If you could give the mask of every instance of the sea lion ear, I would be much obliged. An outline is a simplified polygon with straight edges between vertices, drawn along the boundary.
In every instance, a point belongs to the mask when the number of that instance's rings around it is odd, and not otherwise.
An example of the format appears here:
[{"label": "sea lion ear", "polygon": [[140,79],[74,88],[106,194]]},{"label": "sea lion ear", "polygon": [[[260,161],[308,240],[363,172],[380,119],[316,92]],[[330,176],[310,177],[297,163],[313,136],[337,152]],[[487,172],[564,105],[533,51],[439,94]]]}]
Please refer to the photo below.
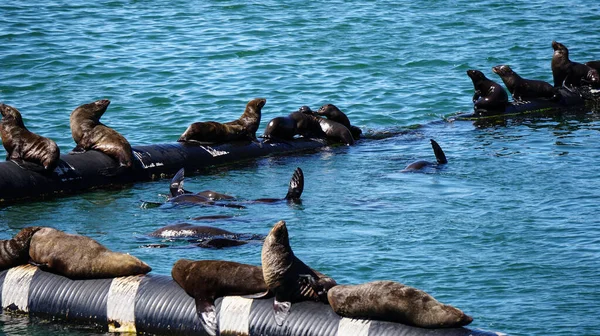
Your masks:
[{"label": "sea lion ear", "polygon": [[276,323],[280,326],[282,325],[289,314],[291,309],[291,302],[287,301],[281,302],[276,299],[275,299],[273,304]]}]

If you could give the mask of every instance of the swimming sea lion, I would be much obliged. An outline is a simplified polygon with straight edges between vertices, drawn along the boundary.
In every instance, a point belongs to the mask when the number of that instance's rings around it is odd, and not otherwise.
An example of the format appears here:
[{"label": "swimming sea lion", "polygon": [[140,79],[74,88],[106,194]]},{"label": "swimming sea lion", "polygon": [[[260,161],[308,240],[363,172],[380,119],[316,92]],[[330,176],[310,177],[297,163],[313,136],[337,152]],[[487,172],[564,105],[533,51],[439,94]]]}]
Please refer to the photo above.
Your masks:
[{"label": "swimming sea lion", "polygon": [[328,291],[328,301],[332,308],[338,315],[350,318],[382,320],[410,325],[425,328],[447,328],[460,327],[471,323],[473,319],[455,307],[441,303],[425,292],[393,281],[376,281],[358,285],[339,285],[332,288]]},{"label": "swimming sea lion", "polygon": [[261,255],[263,274],[264,279],[269,289],[275,296],[274,306],[275,318],[278,325],[282,325],[290,310],[292,303],[310,300],[326,302],[326,297],[328,289],[338,284],[333,279],[316,272],[295,256],[290,246],[287,228],[285,221],[279,221],[273,227],[264,242]]},{"label": "swimming sea lion", "polygon": [[24,125],[21,114],[16,108],[4,104],[0,104],[0,112],[2,115],[2,119],[0,123],[0,134],[3,145],[7,152],[6,159],[16,161],[17,163],[26,162],[42,166],[44,172],[52,172],[58,164],[60,157],[60,150],[56,143],[50,139],[31,132]]},{"label": "swimming sea lion", "polygon": [[151,269],[148,265],[133,256],[123,253],[113,252],[91,238],[74,234],[70,234],[51,228],[45,227],[35,232],[30,242],[29,254],[33,263],[52,272],[74,279],[85,279],[106,278],[135,275],[148,273]]},{"label": "swimming sea lion", "polygon": [[338,107],[332,104],[325,104],[318,109],[316,113],[317,115],[326,117],[328,119],[339,123],[343,125],[349,129],[354,139],[357,141],[362,133],[361,129],[355,126],[351,125],[350,121],[346,114],[341,111]]},{"label": "swimming sea lion", "polygon": [[220,248],[239,246],[247,244],[248,242],[244,240],[239,240],[237,239],[218,237],[211,238],[205,239],[201,241],[197,244],[198,247],[207,248],[222,249]]},{"label": "swimming sea lion", "polygon": [[553,41],[552,46],[554,50],[551,65],[555,87],[565,86],[578,87],[585,83],[593,86],[600,86],[600,76],[597,70],[589,65],[571,61],[569,58],[569,50],[563,44]]},{"label": "swimming sea lion", "polygon": [[446,164],[447,160],[445,154],[439,145],[435,140],[431,139],[430,140],[433,150],[436,157],[437,163],[433,163],[428,161],[422,160],[417,161],[410,164],[403,170],[404,172],[413,171],[417,171],[429,166],[436,166]]},{"label": "swimming sea lion", "polygon": [[467,70],[467,74],[471,79],[473,83],[475,92],[474,93],[472,101],[473,101],[475,110],[498,111],[504,111],[508,102],[508,96],[505,89],[499,84],[487,78],[481,71],[475,70]]},{"label": "swimming sea lion", "polygon": [[263,273],[261,267],[233,262],[216,260],[206,260],[196,261],[181,259],[174,264],[171,274],[173,278],[185,291],[189,295],[195,299],[197,313],[204,328],[211,335],[216,335],[217,329],[217,320],[214,303],[216,298],[226,296],[255,294],[255,298],[268,296],[268,289],[263,277]]},{"label": "swimming sea lion", "polygon": [[298,134],[295,120],[287,116],[285,117],[277,117],[272,119],[267,125],[265,130],[262,137],[271,140],[289,140],[293,139],[296,134]]},{"label": "swimming sea lion", "polygon": [[520,76],[507,65],[500,65],[492,68],[493,72],[499,75],[515,101],[529,100],[539,98],[558,100],[560,98],[557,90],[550,84],[544,81],[525,79]]},{"label": "swimming sea lion", "polygon": [[326,119],[319,116],[307,106],[302,106],[299,110],[290,114],[289,117],[295,121],[298,133],[306,137],[324,138],[330,140],[338,141],[347,145],[354,145],[354,138],[349,129],[340,123],[335,121]]},{"label": "swimming sea lion", "polygon": [[193,142],[203,144],[210,144],[228,142],[238,140],[249,140],[257,142],[256,136],[256,132],[260,123],[262,109],[266,103],[266,99],[262,98],[257,98],[252,100],[247,104],[244,112],[240,118],[234,121],[223,123],[213,121],[203,122],[197,122],[190,125],[177,141],[182,142]]},{"label": "swimming sea lion", "polygon": [[234,197],[224,194],[223,194],[208,190],[195,194],[184,189],[184,182],[185,172],[183,167],[173,177],[170,183],[170,196],[168,200],[169,203],[180,204],[195,204],[219,206],[241,209],[246,208],[242,205],[231,203],[217,203],[213,200],[230,200]]},{"label": "swimming sea lion", "polygon": [[290,203],[299,203],[301,202],[300,198],[302,194],[304,186],[304,177],[303,172],[301,168],[297,167],[293,174],[291,179],[290,179],[288,191],[286,195],[283,199],[267,198],[257,199],[250,202],[255,203],[273,203],[281,201],[286,201]]},{"label": "swimming sea lion", "polygon": [[195,225],[187,223],[179,223],[165,226],[156,230],[148,235],[155,237],[170,238],[191,237],[195,237],[199,238],[203,237],[224,236],[236,236],[236,234],[232,232],[214,227],[208,226],[203,226]]},{"label": "swimming sea lion", "polygon": [[26,227],[17,233],[12,239],[6,240],[0,240],[0,271],[19,265],[26,264],[29,258],[29,249],[31,237],[42,227]]},{"label": "swimming sea lion", "polygon": [[93,149],[104,153],[116,159],[121,167],[131,168],[133,162],[133,156],[131,146],[127,140],[118,132],[100,122],[100,119],[107,109],[111,100],[99,100],[94,102],[77,107],[70,115],[70,125],[73,139],[77,145],[73,150],[73,153],[78,153]]}]

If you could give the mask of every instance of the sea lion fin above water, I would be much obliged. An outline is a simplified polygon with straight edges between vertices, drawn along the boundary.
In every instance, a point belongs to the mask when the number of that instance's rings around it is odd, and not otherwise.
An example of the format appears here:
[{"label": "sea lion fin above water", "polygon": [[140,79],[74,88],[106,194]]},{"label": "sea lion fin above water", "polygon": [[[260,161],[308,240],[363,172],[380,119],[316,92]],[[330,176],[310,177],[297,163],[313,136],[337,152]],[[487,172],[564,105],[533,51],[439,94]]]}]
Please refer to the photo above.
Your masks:
[{"label": "sea lion fin above water", "polygon": [[430,139],[433,150],[438,164],[445,164],[448,162],[446,158],[445,154],[442,149],[436,141],[432,139]]},{"label": "sea lion fin above water", "polygon": [[204,298],[195,298],[196,310],[200,320],[201,324],[207,333],[212,336],[217,336],[217,319],[215,305]]},{"label": "sea lion fin above water", "polygon": [[183,189],[184,181],[184,168],[181,168],[175,175],[172,179],[170,185],[170,196],[173,197],[184,194],[187,192]]},{"label": "sea lion fin above water", "polygon": [[287,193],[285,197],[286,200],[299,200],[302,194],[304,187],[304,178],[303,171],[298,166],[294,172],[289,184],[289,188]]}]

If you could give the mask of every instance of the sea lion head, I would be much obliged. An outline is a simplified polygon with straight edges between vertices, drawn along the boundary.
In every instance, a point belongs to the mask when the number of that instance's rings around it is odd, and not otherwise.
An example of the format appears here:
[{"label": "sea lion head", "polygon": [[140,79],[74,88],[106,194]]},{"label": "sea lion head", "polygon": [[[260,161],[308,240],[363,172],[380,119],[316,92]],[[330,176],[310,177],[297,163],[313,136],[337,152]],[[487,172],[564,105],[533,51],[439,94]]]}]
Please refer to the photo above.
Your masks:
[{"label": "sea lion head", "polygon": [[506,76],[510,76],[514,74],[513,70],[507,65],[500,65],[498,66],[492,67],[492,71],[502,77]]},{"label": "sea lion head", "polygon": [[341,111],[335,105],[331,104],[325,104],[318,109],[316,113],[317,114],[321,116],[326,116],[326,117],[334,114],[335,113],[340,113]]},{"label": "sea lion head", "polygon": [[239,119],[240,121],[251,135],[255,135],[259,125],[261,118],[261,109],[265,106],[266,102],[266,98],[255,98],[249,102],[246,106],[245,111]]},{"label": "sea lion head", "polygon": [[290,247],[289,241],[289,237],[287,227],[285,221],[281,220],[274,225],[270,232],[265,240],[265,243],[268,239],[272,243],[276,243],[282,245],[286,247]]},{"label": "sea lion head", "polygon": [[8,124],[8,123],[22,127],[25,127],[22,120],[22,117],[19,111],[15,108],[11,106],[1,103],[0,104],[0,112],[2,115],[2,123],[4,124]]},{"label": "sea lion head", "polygon": [[313,117],[316,113],[308,106],[304,105],[305,106],[301,106],[298,110],[298,112],[309,115],[313,115]]},{"label": "sea lion head", "polygon": [[110,100],[105,99],[99,100],[94,102],[82,105],[76,108],[71,114],[71,118],[78,117],[87,119],[91,119],[98,122],[101,117],[105,112],[110,103]]},{"label": "sea lion head", "polygon": [[467,70],[466,72],[473,82],[474,83],[478,82],[479,81],[487,79],[486,78],[482,71],[476,70]]},{"label": "sea lion head", "polygon": [[561,55],[566,57],[567,59],[569,55],[569,53],[567,47],[560,43],[555,41],[552,42],[552,46],[555,55]]}]

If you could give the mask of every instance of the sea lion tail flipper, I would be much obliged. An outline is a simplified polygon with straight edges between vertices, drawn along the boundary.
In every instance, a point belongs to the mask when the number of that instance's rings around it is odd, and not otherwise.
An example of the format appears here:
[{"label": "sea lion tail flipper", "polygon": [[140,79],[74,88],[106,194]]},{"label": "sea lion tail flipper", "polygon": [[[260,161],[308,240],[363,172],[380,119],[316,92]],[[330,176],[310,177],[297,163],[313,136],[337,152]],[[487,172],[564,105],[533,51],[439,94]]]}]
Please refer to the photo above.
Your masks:
[{"label": "sea lion tail flipper", "polygon": [[276,298],[273,305],[274,309],[275,318],[277,325],[281,326],[289,314],[291,309],[291,302],[287,301],[278,301]]},{"label": "sea lion tail flipper", "polygon": [[445,154],[439,145],[435,140],[431,139],[430,139],[433,150],[438,164],[446,164],[447,162],[447,160]]},{"label": "sea lion tail flipper", "polygon": [[200,319],[201,324],[207,333],[212,336],[217,336],[217,319],[216,315],[215,306],[207,300],[202,298],[195,298],[196,307],[196,311]]},{"label": "sea lion tail flipper", "polygon": [[187,193],[185,192],[187,191],[183,188],[184,184],[184,168],[181,168],[175,175],[172,179],[170,185],[170,191],[171,197],[173,197]]},{"label": "sea lion tail flipper", "polygon": [[301,197],[304,187],[304,177],[303,172],[301,168],[297,167],[290,181],[288,191],[285,197],[286,200],[297,200]]}]

